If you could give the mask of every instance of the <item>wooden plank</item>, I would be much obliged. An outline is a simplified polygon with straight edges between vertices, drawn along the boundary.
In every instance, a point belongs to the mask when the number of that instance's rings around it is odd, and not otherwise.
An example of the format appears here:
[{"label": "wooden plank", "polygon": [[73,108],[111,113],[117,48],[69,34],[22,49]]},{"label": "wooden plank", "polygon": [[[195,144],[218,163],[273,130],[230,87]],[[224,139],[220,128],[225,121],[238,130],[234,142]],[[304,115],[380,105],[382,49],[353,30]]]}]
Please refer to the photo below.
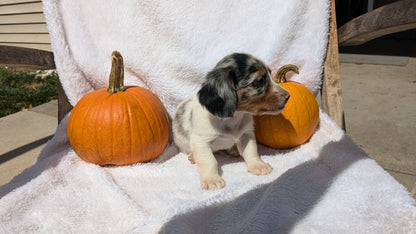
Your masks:
[{"label": "wooden plank", "polygon": [[6,34],[0,33],[0,43],[8,42],[27,43],[50,43],[50,41],[49,34],[45,33],[41,34]]},{"label": "wooden plank", "polygon": [[48,33],[47,27],[45,23],[41,23],[43,24],[26,24],[6,25],[0,25],[0,33]]},{"label": "wooden plank", "polygon": [[65,115],[71,111],[73,107],[69,102],[61,83],[59,79],[58,84],[58,123],[62,122],[61,121],[65,116]]},{"label": "wooden plank", "polygon": [[339,45],[344,46],[360,45],[373,39],[386,35],[416,28],[416,0],[402,0],[381,7],[358,17],[350,21],[338,29]]},{"label": "wooden plank", "polygon": [[44,15],[41,13],[35,13],[37,14],[32,14],[12,15],[0,15],[0,25],[20,24],[34,23],[38,24],[39,23],[46,23]]},{"label": "wooden plank", "polygon": [[31,13],[38,13],[43,12],[42,2],[34,2],[34,3],[18,4],[10,5],[6,5],[0,6],[0,15],[14,14]]},{"label": "wooden plank", "polygon": [[55,67],[53,53],[51,52],[44,51],[33,49],[23,48],[19,47],[7,46],[0,45],[0,54],[3,56],[0,56],[0,65],[5,66],[22,66],[30,68],[39,69],[54,69]]},{"label": "wooden plank", "polygon": [[338,126],[345,130],[344,108],[343,105],[341,83],[340,79],[339,58],[338,46],[337,29],[335,13],[335,0],[331,0],[331,9],[329,39],[328,43],[327,54],[324,65],[324,74],[322,87],[321,92],[321,99],[322,107],[323,111],[327,113],[334,121]]},{"label": "wooden plank", "polygon": [[36,44],[18,43],[0,43],[0,47],[2,45],[6,46],[10,46],[19,47],[35,49],[47,51],[51,52],[52,51],[51,46],[50,44]]},{"label": "wooden plank", "polygon": [[40,1],[21,0],[0,0],[0,6],[5,5],[9,5],[22,4],[34,2],[42,2]]}]

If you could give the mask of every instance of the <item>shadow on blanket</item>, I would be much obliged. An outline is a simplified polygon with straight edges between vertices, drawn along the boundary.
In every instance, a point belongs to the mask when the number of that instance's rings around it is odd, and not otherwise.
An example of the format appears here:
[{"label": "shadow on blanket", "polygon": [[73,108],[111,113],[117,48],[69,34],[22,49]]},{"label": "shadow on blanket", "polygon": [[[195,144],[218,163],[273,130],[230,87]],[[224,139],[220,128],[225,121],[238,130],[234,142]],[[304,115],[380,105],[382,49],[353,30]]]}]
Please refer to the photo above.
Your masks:
[{"label": "shadow on blanket", "polygon": [[351,165],[359,160],[368,158],[366,154],[354,144],[349,137],[344,136],[339,142],[332,142],[324,146],[318,158],[300,165],[287,171],[272,183],[263,185],[229,202],[206,208],[194,210],[187,213],[176,216],[166,223],[161,229],[161,233],[169,233],[173,232],[184,233],[191,231],[197,233],[209,230],[220,230],[224,233],[265,233],[278,232],[287,233],[304,217],[308,214],[325,194],[334,179],[341,173]]}]

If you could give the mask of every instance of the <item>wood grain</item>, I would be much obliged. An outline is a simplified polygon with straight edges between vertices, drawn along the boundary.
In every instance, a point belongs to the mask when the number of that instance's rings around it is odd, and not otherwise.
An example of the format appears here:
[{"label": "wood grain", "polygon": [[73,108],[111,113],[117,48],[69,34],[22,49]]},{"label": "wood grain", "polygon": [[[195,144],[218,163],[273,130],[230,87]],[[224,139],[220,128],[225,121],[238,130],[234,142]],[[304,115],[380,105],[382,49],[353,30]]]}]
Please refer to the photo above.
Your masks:
[{"label": "wood grain", "polygon": [[402,0],[378,8],[372,11],[362,15],[350,21],[338,29],[339,46],[346,46],[359,45],[376,38],[386,35],[416,28],[416,0]]},{"label": "wood grain", "polygon": [[329,39],[328,43],[327,54],[324,65],[324,74],[322,88],[321,90],[322,106],[323,111],[327,113],[335,122],[338,126],[345,130],[346,129],[345,124],[344,113],[341,84],[340,78],[339,59],[338,48],[337,27],[335,13],[335,4],[334,0],[331,0],[331,9]]},{"label": "wood grain", "polygon": [[61,121],[65,116],[65,115],[71,111],[73,107],[69,102],[61,83],[59,79],[58,86],[58,123],[62,122]]},{"label": "wood grain", "polygon": [[55,67],[53,53],[51,52],[40,50],[27,48],[10,46],[0,45],[0,64],[3,66],[18,66],[33,69],[54,69]]}]

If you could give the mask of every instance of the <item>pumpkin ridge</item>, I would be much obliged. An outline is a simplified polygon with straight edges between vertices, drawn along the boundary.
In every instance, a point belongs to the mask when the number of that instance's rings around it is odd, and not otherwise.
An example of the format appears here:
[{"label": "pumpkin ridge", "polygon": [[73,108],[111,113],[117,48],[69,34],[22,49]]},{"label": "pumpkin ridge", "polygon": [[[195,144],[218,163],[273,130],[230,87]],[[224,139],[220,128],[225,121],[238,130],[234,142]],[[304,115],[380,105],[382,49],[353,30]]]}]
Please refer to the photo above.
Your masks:
[{"label": "pumpkin ridge", "polygon": [[[300,130],[303,130],[303,126],[301,122],[297,118],[296,124],[296,128],[294,129],[298,130],[294,132],[296,132],[296,137],[298,137],[300,136],[302,131]],[[304,101],[302,93],[298,90],[296,89],[297,90],[292,90],[292,92],[296,92],[295,96],[301,100],[297,100],[297,102],[304,103]],[[303,109],[302,111],[300,110],[298,105],[294,105],[295,109],[294,113],[301,114],[303,118]],[[297,84],[296,86],[298,86]]]},{"label": "pumpkin ridge", "polygon": [[[133,126],[140,127],[141,125],[140,121],[137,120],[140,118],[131,118],[134,113],[135,116],[139,116],[142,117],[144,112],[142,107],[137,103],[141,102],[136,98],[132,97],[131,92],[127,91],[130,89],[127,89],[124,93],[124,98],[129,101],[126,104],[129,111],[129,120],[130,126]],[[141,135],[137,136],[132,132],[134,131],[133,127],[130,127],[130,134],[132,135],[131,140],[132,144],[138,144],[142,145],[143,144],[142,137]],[[132,151],[134,149],[131,149],[131,157],[133,157],[133,154],[140,154],[142,158],[142,151]],[[131,104],[132,106],[132,102],[138,106],[136,109],[132,109]]]},{"label": "pumpkin ridge", "polygon": [[158,138],[161,141],[167,142],[166,143],[160,150],[161,151],[157,153],[161,154],[163,152],[167,145],[169,140],[169,131],[170,133],[169,127],[168,128],[166,131],[160,131],[159,129],[163,128],[161,127],[163,126],[170,126],[169,119],[167,112],[163,112],[162,109],[164,106],[161,100],[157,96],[153,96],[154,101],[152,102],[158,103],[159,106],[153,106],[155,113],[153,114],[156,114],[161,117],[160,118],[156,118],[158,125],[156,125],[158,129],[157,128]]},{"label": "pumpkin ridge", "polygon": [[[151,131],[152,139],[159,139],[161,137],[157,135],[156,136],[157,131],[156,126],[155,122],[156,118],[153,117],[155,117],[155,113],[157,113],[157,111],[155,111],[154,106],[147,102],[140,103],[140,104],[143,108],[144,104],[147,108],[145,109],[150,109],[151,111],[151,113],[148,111],[145,112],[145,115],[148,120],[152,120],[148,122],[149,128]],[[151,147],[152,148],[152,152],[156,152],[155,147]],[[155,141],[155,140],[152,141],[154,142],[151,142],[152,146]],[[151,121],[153,124],[150,124]],[[149,142],[146,143],[149,144]]]},{"label": "pumpkin ridge", "polygon": [[[306,116],[304,117],[310,121],[311,120],[310,109],[311,104],[312,104],[310,99],[307,99],[305,95],[303,95],[302,98],[302,102],[308,103],[307,104],[305,109],[302,114]],[[305,138],[302,143],[306,142],[309,138],[310,127],[304,123],[303,127],[304,131],[303,136]],[[305,91],[310,92],[306,87],[304,87]],[[316,98],[310,93],[307,93],[312,95],[312,98]]]},{"label": "pumpkin ridge", "polygon": [[[131,107],[129,103],[131,102],[127,101],[124,101],[124,107],[128,110],[128,114],[127,116],[129,125],[132,126],[133,126],[133,122],[131,117],[132,113],[132,111]],[[134,135],[133,130],[134,130],[131,126],[129,131],[130,135],[130,144],[132,145],[134,144],[134,140],[133,139]],[[129,151],[129,160],[130,162],[133,161],[133,147],[130,147]],[[127,100],[129,100],[129,95],[123,95],[123,98]],[[126,92],[123,93],[126,94]]]},{"label": "pumpkin ridge", "polygon": [[[114,118],[109,118],[111,123],[110,124],[111,127],[107,130],[110,130],[110,134],[109,135],[111,139],[112,144],[111,145],[111,154],[112,156],[110,160],[108,161],[112,162],[116,151],[115,147],[117,146],[114,143],[114,136],[115,132],[117,132],[117,128],[119,123],[114,123]],[[114,106],[118,105],[118,99],[116,98],[110,98],[109,96],[108,101],[109,103],[107,108],[110,108],[109,113],[114,113],[118,110],[113,110],[115,109]],[[116,93],[111,93],[114,94]],[[114,129],[115,127],[116,129]]]},{"label": "pumpkin ridge", "polygon": [[[93,133],[94,137],[95,147],[98,151],[99,157],[100,155],[100,160],[97,164],[102,165],[103,157],[105,156],[106,157],[105,160],[109,160],[108,159],[105,154],[104,156],[103,151],[102,147],[100,147],[101,140],[100,136],[102,136],[102,133],[98,131],[99,124],[94,124],[94,129]],[[107,101],[109,96],[105,96],[107,97],[101,98],[101,101],[98,106],[97,104],[95,109],[94,107],[94,117],[91,119],[98,119],[101,121],[97,121],[102,123],[102,119],[100,118],[104,115],[100,115],[102,106],[103,106],[103,103]]]},{"label": "pumpkin ridge", "polygon": [[[283,83],[288,92],[290,93],[291,97],[288,102],[287,105],[283,111],[284,111],[283,116],[288,122],[288,124],[287,128],[288,128],[292,129],[287,140],[282,142],[281,144],[285,145],[291,145],[295,144],[293,139],[296,139],[298,136],[299,123],[297,119],[293,117],[294,113],[299,113],[298,107],[296,104],[298,101],[298,93],[295,88],[294,88],[288,84],[293,84],[293,82],[289,83],[285,82],[287,83]],[[291,108],[292,110],[291,111],[287,111],[286,107],[287,108]],[[283,142],[287,142],[285,143],[283,144]]]},{"label": "pumpkin ridge", "polygon": [[[85,130],[87,130],[87,128],[85,128],[85,125],[88,124],[86,125],[90,124],[85,122],[87,122],[88,119],[85,117],[90,115],[91,111],[93,111],[94,108],[93,105],[88,105],[88,109],[85,113],[85,116],[82,116],[85,118],[81,118],[82,122],[81,120],[82,124],[81,126],[82,132],[81,130],[81,135],[84,135]],[[91,157],[90,159],[89,154],[86,154],[82,156],[85,157],[87,161],[91,161]],[[81,103],[84,105],[87,105],[83,103]],[[94,97],[95,99],[95,96]]]},{"label": "pumpkin ridge", "polygon": [[[151,94],[148,90],[144,90],[147,92],[141,93],[141,94],[146,97],[146,100],[151,100],[147,103],[153,103],[158,105],[149,105],[155,114],[156,113],[163,115],[165,121],[168,122],[169,122],[167,113],[162,111],[164,107],[162,101],[155,95],[151,95],[152,93]],[[163,120],[161,119],[156,119],[161,127],[162,125],[163,127]]]},{"label": "pumpkin ridge", "polygon": [[[102,131],[95,131],[97,136],[102,144],[98,145],[100,154],[102,159],[102,161],[109,162],[105,164],[111,164],[115,160],[114,156],[117,151],[114,147],[114,132],[117,132],[117,129],[113,129],[120,123],[114,123],[114,118],[107,118],[110,120],[110,124],[111,128],[103,128]],[[98,111],[97,109],[98,115],[98,119],[102,118],[100,119],[102,120],[98,123],[102,123],[106,120],[105,115],[102,114],[104,111],[111,116],[111,113],[114,113],[116,110],[113,109],[114,105],[112,102],[117,101],[114,95],[117,93],[109,93],[107,91],[106,95],[108,93],[102,100],[103,100],[99,107]],[[106,144],[104,139],[103,141],[104,134],[108,134],[111,138],[111,140],[112,144]],[[108,151],[107,150],[103,150],[108,147],[111,147],[111,154],[106,154],[104,153]],[[102,127],[101,124],[96,124],[97,127]],[[108,109],[108,105],[110,110],[106,110]]]},{"label": "pumpkin ridge", "polygon": [[[311,107],[311,103],[309,102],[308,101],[309,105],[307,107],[307,112],[305,112],[309,115],[307,115],[308,119],[313,119],[313,117],[311,111],[310,112]],[[307,130],[308,134],[310,132],[310,128],[308,128]]]},{"label": "pumpkin ridge", "polygon": [[[293,92],[295,92],[295,94],[298,100],[296,100],[298,104],[299,103],[306,103],[304,96],[301,92],[300,90],[304,91],[303,90],[300,85],[296,84],[298,83],[295,84],[297,89],[293,89]],[[304,126],[303,121],[300,121],[299,118],[296,118],[296,138],[300,137],[303,138]],[[294,109],[295,109],[294,113],[295,113],[298,115],[300,115],[300,118],[305,118],[303,109],[300,109],[300,106],[296,105],[294,105]],[[299,140],[299,144],[301,141],[303,140]]]},{"label": "pumpkin ridge", "polygon": [[[120,108],[122,113],[124,113],[123,116],[122,120],[120,121],[122,124],[120,127],[122,132],[123,132],[122,136],[123,142],[122,144],[128,144],[132,145],[132,138],[131,117],[131,111],[129,103],[126,99],[126,97],[125,92],[120,92],[119,96],[122,98],[118,98],[118,108]],[[125,154],[128,154],[128,157],[124,158],[126,163],[127,162],[132,160],[132,153],[133,147],[129,147],[128,153],[126,150]],[[130,129],[130,131],[125,131],[125,129]],[[116,145],[116,149],[119,149],[118,145],[117,147]],[[125,164],[124,161],[123,164]]]},{"label": "pumpkin ridge", "polygon": [[[78,134],[76,135],[83,135],[86,129],[84,126],[86,125],[86,118],[81,118],[81,120],[73,120],[79,122],[78,124],[80,125],[81,132]],[[77,125],[74,124],[73,126],[72,124],[70,130],[76,133],[77,133],[76,129],[75,129]],[[73,117],[77,113],[79,109],[75,109],[71,114]],[[86,113],[90,112],[92,107],[91,106],[87,106],[88,109],[87,109]],[[75,142],[74,143],[78,145],[79,144],[78,140]],[[75,152],[78,154],[81,152]],[[88,156],[87,159],[88,160],[90,160]],[[84,103],[83,105],[85,105]]]},{"label": "pumpkin ridge", "polygon": [[[145,121],[147,126],[146,128],[148,129],[152,136],[153,141],[155,141],[155,137],[154,130],[152,127],[152,125],[149,120],[154,120],[153,115],[153,113],[150,117],[148,111],[143,111],[148,109],[144,108],[143,104],[144,104],[148,101],[140,102],[142,101],[138,101],[142,99],[135,97],[136,95],[141,97],[144,96],[142,93],[134,92],[136,93],[131,92],[130,94],[133,94],[133,96],[131,95],[126,95],[130,98],[140,106],[140,111],[147,121]],[[154,143],[152,142],[143,142],[141,143],[147,144]],[[154,147],[148,147],[152,149],[152,153],[154,151]],[[138,124],[138,126],[143,126],[142,124]],[[142,155],[145,152],[141,152]],[[143,99],[143,100],[147,100],[148,99]],[[148,154],[147,152],[146,154]]]},{"label": "pumpkin ridge", "polygon": [[[81,102],[83,103],[79,103],[83,106],[87,106],[88,110],[84,112],[85,114],[81,120],[82,125],[81,126],[81,131],[82,129],[80,136],[85,135],[84,132],[86,132],[90,135],[94,135],[90,137],[95,137],[94,133],[88,133],[88,131],[85,131],[89,129],[88,125],[92,124],[87,121],[88,119],[87,117],[91,115],[91,113],[95,110],[96,106],[92,105],[90,105],[84,101]],[[94,103],[98,98],[99,100],[99,93],[97,93],[91,92],[89,96],[91,97],[89,98],[94,98]],[[92,160],[89,156],[89,154],[87,153],[82,154],[82,152],[76,152],[83,155],[81,156],[84,157],[85,157],[87,161],[91,162]],[[86,124],[87,126],[87,127],[85,126]],[[77,109],[80,110],[82,109]],[[72,112],[71,115],[73,114]]]},{"label": "pumpkin ridge", "polygon": [[[153,108],[155,109],[155,113],[157,113],[161,116],[160,118],[156,118],[158,124],[158,128],[165,125],[169,126],[169,118],[166,112],[162,112],[160,108],[164,107],[162,101],[156,96],[154,96],[154,102],[161,103],[159,104],[163,107],[158,107],[154,106]],[[164,132],[158,131],[157,131],[159,134],[159,139],[164,140],[166,137]],[[169,136],[168,136],[166,142],[168,141]],[[169,131],[168,130],[168,134],[166,135],[169,135]],[[166,144],[165,147],[163,149],[166,147]]]},{"label": "pumpkin ridge", "polygon": [[[72,118],[76,118],[74,116],[79,112],[85,114],[79,119],[74,119],[74,121],[78,124],[71,124],[70,131],[75,132],[73,133],[78,135],[77,136],[83,136],[87,129],[85,126],[88,125],[86,116],[92,111],[93,107],[90,105],[88,105],[81,100],[77,103],[77,108],[74,108],[71,113]],[[73,147],[74,151],[79,155],[84,158],[85,158],[86,161],[90,161],[90,157],[84,157],[84,153],[83,155],[81,151],[75,151],[78,145],[80,144],[80,141],[82,141],[82,137],[79,138],[81,139],[74,140],[72,144],[74,144],[76,147]],[[87,111],[81,112],[82,108],[84,108],[85,105],[87,109]],[[76,130],[77,126],[80,130],[80,132],[77,132]],[[68,120],[68,121],[72,123],[72,121]]]},{"label": "pumpkin ridge", "polygon": [[[151,108],[154,116],[155,113],[158,113],[164,117],[167,123],[169,122],[168,119],[168,118],[164,112],[163,114],[160,110],[161,108],[160,106],[150,105],[149,104],[149,108]],[[149,101],[150,99],[152,103],[160,103],[163,107],[163,104],[157,96],[153,96],[146,93],[146,97]],[[154,118],[156,119],[152,119],[157,121],[157,124],[154,125],[154,127],[163,126],[163,123],[162,118]],[[160,131],[156,131],[157,133],[161,133],[156,137],[159,139],[163,139],[163,135]],[[153,132],[155,132],[154,130]]]},{"label": "pumpkin ridge", "polygon": [[[317,121],[319,117],[319,106],[318,105],[315,97],[310,91],[308,88],[304,87],[306,93],[307,91],[310,96],[312,97],[308,99],[305,95],[302,97],[304,102],[307,102],[306,109],[305,111],[307,115],[307,120],[311,122],[312,123],[306,126],[305,127],[304,142],[308,141],[313,134],[314,131],[316,127]],[[318,110],[318,111],[314,111],[314,109]]]},{"label": "pumpkin ridge", "polygon": [[317,100],[316,102],[315,97],[305,86],[305,88],[309,93],[312,97],[314,99],[307,99],[304,95],[303,97],[303,101],[308,103],[308,105],[306,105],[306,109],[305,111],[307,115],[307,119],[310,121],[314,121],[312,122],[314,123],[306,127],[305,134],[305,142],[312,136],[314,128],[316,128],[317,119],[316,115],[317,113],[319,118],[319,111],[316,112],[312,110],[315,109],[313,108],[319,109],[319,105],[317,108]]},{"label": "pumpkin ridge", "polygon": [[[121,113],[124,113],[121,120],[118,120],[121,125],[117,127],[121,128],[115,130],[119,131],[123,132],[120,137],[122,141],[121,144],[128,144],[133,145],[133,139],[132,141],[133,135],[132,122],[131,120],[132,110],[130,106],[130,103],[126,97],[126,93],[124,92],[120,92],[118,93],[119,97],[117,99],[117,105],[116,105],[120,110]],[[119,147],[121,146],[115,145],[114,146],[115,148],[119,153],[124,155],[128,154],[128,158],[123,157],[123,160],[124,159],[122,164],[126,164],[128,162],[132,162],[133,158],[133,147],[129,147],[129,152],[120,152]],[[126,136],[124,129],[130,129],[130,131],[125,131],[129,133],[129,137],[126,137]],[[127,141],[124,142],[125,138],[127,138],[128,138]]]}]

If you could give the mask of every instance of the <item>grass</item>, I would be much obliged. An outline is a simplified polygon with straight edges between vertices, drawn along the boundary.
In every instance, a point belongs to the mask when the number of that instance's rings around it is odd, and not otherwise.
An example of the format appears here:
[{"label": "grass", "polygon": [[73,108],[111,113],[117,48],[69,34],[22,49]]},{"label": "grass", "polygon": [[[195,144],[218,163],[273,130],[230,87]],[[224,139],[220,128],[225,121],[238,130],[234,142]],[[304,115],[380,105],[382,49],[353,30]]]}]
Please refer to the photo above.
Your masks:
[{"label": "grass", "polygon": [[45,103],[57,98],[58,90],[57,92],[58,76],[55,71],[53,74],[43,77],[38,77],[36,73],[27,71],[11,71],[10,69],[0,68],[0,117],[1,117]]}]

